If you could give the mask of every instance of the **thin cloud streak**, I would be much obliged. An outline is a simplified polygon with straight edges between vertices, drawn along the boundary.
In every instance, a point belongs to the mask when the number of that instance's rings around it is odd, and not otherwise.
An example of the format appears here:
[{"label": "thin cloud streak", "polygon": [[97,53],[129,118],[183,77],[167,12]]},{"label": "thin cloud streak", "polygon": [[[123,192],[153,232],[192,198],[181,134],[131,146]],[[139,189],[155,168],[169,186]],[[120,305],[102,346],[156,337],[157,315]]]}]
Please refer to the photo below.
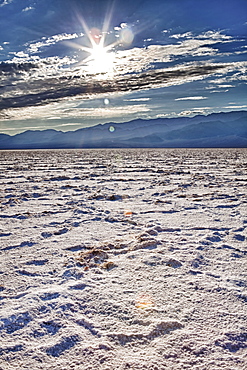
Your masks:
[{"label": "thin cloud streak", "polygon": [[208,99],[207,97],[199,96],[194,96],[190,97],[186,97],[180,98],[176,98],[175,101],[191,100],[201,100]]},{"label": "thin cloud streak", "polygon": [[[42,119],[47,121],[51,120],[55,121],[67,119],[72,119],[75,117],[82,117],[88,121],[104,118],[104,120],[110,119],[115,119],[123,116],[128,117],[138,113],[142,113],[142,114],[150,112],[150,108],[145,104],[128,105],[120,106],[105,107],[91,108],[83,108],[77,107],[70,101],[68,101],[68,104],[60,104],[60,106],[54,106],[54,104],[48,105],[49,109],[47,109],[47,105],[43,105],[38,106],[34,109],[31,107],[16,108],[14,116],[13,111],[7,110],[6,114],[8,119],[15,121],[22,119]],[[64,126],[60,122],[58,126]]]}]

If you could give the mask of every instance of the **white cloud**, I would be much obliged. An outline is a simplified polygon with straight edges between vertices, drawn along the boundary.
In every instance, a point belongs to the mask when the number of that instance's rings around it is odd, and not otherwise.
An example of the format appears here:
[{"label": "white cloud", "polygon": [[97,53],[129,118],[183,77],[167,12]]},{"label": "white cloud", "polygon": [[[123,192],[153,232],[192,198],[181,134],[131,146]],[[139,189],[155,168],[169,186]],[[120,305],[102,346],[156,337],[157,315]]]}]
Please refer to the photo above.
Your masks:
[{"label": "white cloud", "polygon": [[16,52],[15,55],[16,56],[22,58],[27,58],[30,56],[22,51],[18,51],[20,52]]},{"label": "white cloud", "polygon": [[247,108],[247,105],[229,105],[222,108],[229,109],[240,109]]},{"label": "white cloud", "polygon": [[224,88],[228,87],[226,88],[234,87],[234,85],[229,83],[236,83],[236,81],[246,81],[247,79],[247,64],[246,60],[241,62],[233,62],[228,64],[226,68],[225,72],[223,76],[219,76],[219,78],[215,78],[211,80],[210,81],[211,84],[218,85],[218,86],[211,87],[207,87],[207,89],[216,87],[219,88],[223,87]]},{"label": "white cloud", "polygon": [[190,110],[186,110],[179,113],[179,116],[192,116],[202,114],[200,115],[204,115],[208,112],[206,111],[211,109],[210,107],[206,107],[204,108],[198,108]]},{"label": "white cloud", "polygon": [[1,128],[1,131],[15,131],[15,134],[19,132],[21,132],[27,130],[40,130],[47,129],[47,126],[22,126],[21,129],[15,127]]},{"label": "white cloud", "polygon": [[195,96],[191,97],[186,97],[180,98],[176,98],[175,101],[186,100],[200,100],[207,99],[207,97],[199,96]]},{"label": "white cloud", "polygon": [[227,92],[230,90],[228,89],[224,89],[226,90],[213,90],[209,91],[210,94],[214,93],[218,93]]},{"label": "white cloud", "polygon": [[27,12],[35,9],[34,7],[30,6],[25,8],[21,11],[23,12]]},{"label": "white cloud", "polygon": [[216,86],[218,88],[222,88],[227,89],[225,88],[229,89],[227,88],[233,88],[234,86],[235,85],[231,85],[227,84],[229,85],[225,84],[220,85]]},{"label": "white cloud", "polygon": [[35,53],[40,52],[43,47],[47,47],[51,45],[53,45],[59,42],[64,40],[68,40],[75,39],[82,36],[84,34],[80,33],[80,34],[75,33],[71,34],[64,33],[60,34],[54,35],[48,38],[43,37],[42,40],[35,43],[29,45],[28,50],[31,53]]},{"label": "white cloud", "polygon": [[181,38],[190,38],[194,35],[193,34],[192,32],[185,32],[187,33],[179,34],[175,34],[170,36],[170,38],[180,39]]},{"label": "white cloud", "polygon": [[[208,41],[202,40],[186,40],[182,42],[174,45],[149,45],[146,49],[140,48],[133,48],[129,50],[119,51],[115,53],[114,67],[115,73],[119,74],[128,73],[139,72],[145,70],[149,68],[155,63],[159,63],[170,62],[179,57],[184,56],[212,56],[216,54],[216,50],[208,46]],[[217,41],[213,41],[211,43],[213,44]]]},{"label": "white cloud", "polygon": [[76,126],[81,125],[81,122],[76,122],[78,123],[66,123],[54,126],[54,127],[58,127],[71,126]]},{"label": "white cloud", "polygon": [[232,39],[232,37],[224,34],[220,31],[211,31],[211,30],[197,36],[197,38],[214,39],[219,41],[220,40],[228,40]]},{"label": "white cloud", "polygon": [[1,5],[0,3],[0,7],[2,7],[6,5],[10,5],[8,4],[12,3],[13,0],[4,0],[4,1]]},{"label": "white cloud", "polygon": [[211,30],[197,35],[191,32],[187,32],[182,34],[175,34],[170,36],[170,38],[181,39],[202,39],[213,40],[217,40],[217,42],[221,40],[231,40],[232,38],[233,37],[224,34],[220,31],[213,31]]},{"label": "white cloud", "polygon": [[96,117],[109,118],[118,117],[123,115],[132,115],[133,113],[142,112],[147,112],[150,110],[145,104],[142,104],[138,105],[129,105],[116,107],[91,108],[84,109],[74,107],[71,109],[63,111],[61,108],[61,115],[62,119],[64,114],[67,117],[87,117],[89,120]]},{"label": "white cloud", "polygon": [[31,107],[20,108],[16,108],[14,112],[10,110],[6,112],[8,115],[8,119],[14,120],[33,119],[47,119],[51,120],[61,118],[59,119],[68,118],[81,118],[89,120],[102,119],[110,120],[115,118],[119,118],[123,116],[127,117],[132,115],[136,113],[145,113],[150,111],[146,104],[132,105],[126,105],[115,107],[82,108],[78,107],[81,103],[80,99],[78,102],[74,101],[65,101],[61,103],[54,103],[48,104],[44,106],[38,106],[34,109]]},{"label": "white cloud", "polygon": [[130,101],[137,102],[143,102],[151,100],[151,98],[133,98],[129,99],[124,99],[124,101],[127,101],[132,102]]}]

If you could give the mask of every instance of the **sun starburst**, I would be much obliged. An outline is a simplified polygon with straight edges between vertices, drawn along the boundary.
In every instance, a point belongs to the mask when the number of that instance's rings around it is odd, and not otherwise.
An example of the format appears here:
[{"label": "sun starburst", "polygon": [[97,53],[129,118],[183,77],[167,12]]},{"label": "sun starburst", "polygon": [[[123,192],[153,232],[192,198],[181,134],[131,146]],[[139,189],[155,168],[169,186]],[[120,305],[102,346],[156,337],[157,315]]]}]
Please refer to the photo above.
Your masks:
[{"label": "sun starburst", "polygon": [[84,60],[84,64],[88,62],[87,69],[89,73],[96,73],[94,74],[103,73],[108,73],[113,72],[114,61],[115,55],[114,51],[110,50],[112,49],[114,45],[112,44],[106,47],[101,41],[99,44],[94,43],[91,49],[87,51],[91,54]]},{"label": "sun starburst", "polygon": [[106,78],[110,75],[114,74],[115,68],[118,63],[116,56],[116,46],[122,45],[129,46],[132,42],[134,38],[134,35],[130,28],[128,28],[126,23],[123,23],[118,27],[113,28],[118,30],[115,36],[110,29],[110,24],[112,16],[113,8],[107,10],[101,30],[95,27],[91,28],[87,25],[86,21],[81,16],[77,15],[78,20],[84,32],[83,43],[67,42],[70,46],[84,52],[81,60],[77,64],[77,66],[83,66],[84,72],[94,76]]},{"label": "sun starburst", "polygon": [[102,29],[96,28],[89,28],[86,22],[82,17],[78,17],[80,23],[89,42],[89,46],[77,43],[70,43],[70,47],[71,46],[75,48],[88,54],[85,58],[84,56],[81,61],[79,61],[77,65],[83,65],[88,73],[93,75],[113,73],[113,68],[115,56],[115,52],[114,47],[120,42],[116,39],[114,42],[108,43],[106,42],[106,38],[109,33],[109,26],[112,14],[112,10],[109,10],[106,17],[105,17]]}]

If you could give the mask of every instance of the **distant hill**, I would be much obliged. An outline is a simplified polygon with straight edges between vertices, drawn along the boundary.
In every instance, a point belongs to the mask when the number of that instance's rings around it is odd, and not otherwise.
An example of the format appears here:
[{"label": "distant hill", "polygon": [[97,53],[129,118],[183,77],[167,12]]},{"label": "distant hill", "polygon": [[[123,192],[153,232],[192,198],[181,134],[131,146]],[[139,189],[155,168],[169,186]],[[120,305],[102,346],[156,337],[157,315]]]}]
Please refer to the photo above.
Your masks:
[{"label": "distant hill", "polygon": [[63,132],[49,129],[43,131],[31,130],[12,136],[4,134],[0,134],[0,149],[45,149],[68,148],[106,148],[163,147],[247,147],[247,111],[235,111],[237,112],[219,113],[214,113],[207,116],[199,115],[191,118],[187,117],[175,118],[163,118],[147,120],[139,119],[124,123],[109,123],[81,129],[74,131]]}]

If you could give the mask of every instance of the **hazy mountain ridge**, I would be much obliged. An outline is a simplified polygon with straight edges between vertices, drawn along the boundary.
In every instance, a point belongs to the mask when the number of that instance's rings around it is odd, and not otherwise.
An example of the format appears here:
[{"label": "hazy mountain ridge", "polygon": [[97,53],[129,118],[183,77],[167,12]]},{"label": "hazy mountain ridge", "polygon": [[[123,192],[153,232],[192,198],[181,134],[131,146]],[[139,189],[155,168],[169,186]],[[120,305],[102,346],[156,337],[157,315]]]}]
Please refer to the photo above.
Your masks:
[{"label": "hazy mountain ridge", "polygon": [[35,149],[70,148],[89,148],[112,147],[221,147],[247,147],[247,111],[236,111],[238,112],[220,113],[214,113],[207,116],[198,115],[194,117],[168,118],[162,118],[147,120],[139,119],[124,123],[108,123],[91,127],[84,128],[74,131],[63,132],[50,129],[42,131],[28,131],[12,136],[4,134],[0,134],[0,149]]}]

